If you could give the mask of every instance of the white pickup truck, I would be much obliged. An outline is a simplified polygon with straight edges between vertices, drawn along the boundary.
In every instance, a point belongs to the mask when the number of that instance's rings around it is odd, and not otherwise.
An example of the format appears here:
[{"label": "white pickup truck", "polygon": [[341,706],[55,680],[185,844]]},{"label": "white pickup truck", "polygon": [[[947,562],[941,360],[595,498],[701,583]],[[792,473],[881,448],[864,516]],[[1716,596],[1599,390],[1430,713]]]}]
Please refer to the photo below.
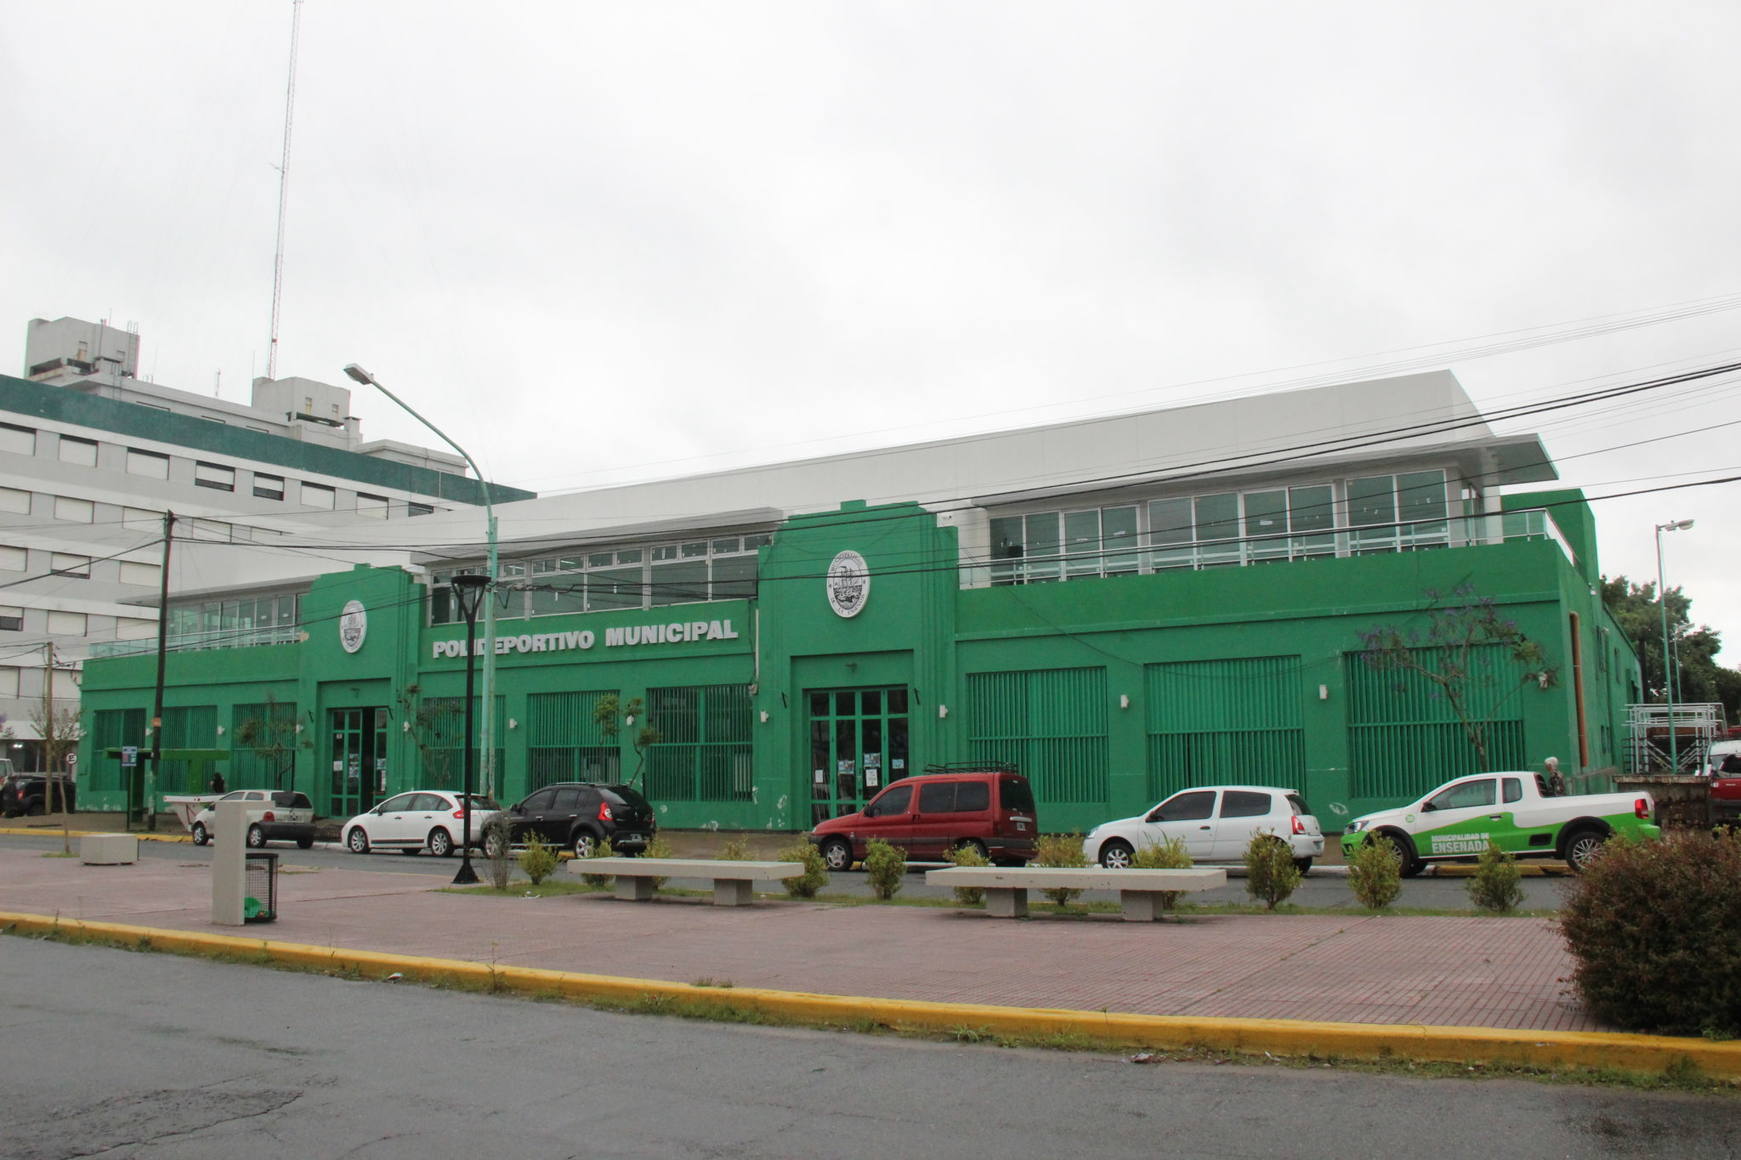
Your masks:
[{"label": "white pickup truck", "polygon": [[1418,800],[1400,808],[1370,813],[1351,820],[1341,838],[1345,858],[1376,834],[1389,838],[1401,855],[1403,876],[1418,875],[1426,862],[1474,858],[1486,850],[1490,842],[1517,857],[1560,858],[1580,872],[1615,833],[1638,838],[1657,838],[1661,829],[1653,822],[1654,803],[1648,794],[1618,793],[1551,797],[1542,776],[1528,771],[1499,771],[1460,778],[1436,788]]}]

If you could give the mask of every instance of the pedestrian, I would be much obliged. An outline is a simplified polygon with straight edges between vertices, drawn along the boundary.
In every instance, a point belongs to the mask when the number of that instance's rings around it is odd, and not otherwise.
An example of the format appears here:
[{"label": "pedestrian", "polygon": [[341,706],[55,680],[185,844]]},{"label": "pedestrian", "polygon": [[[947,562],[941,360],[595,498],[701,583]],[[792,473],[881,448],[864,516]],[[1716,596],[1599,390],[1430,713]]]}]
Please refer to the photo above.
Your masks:
[{"label": "pedestrian", "polygon": [[226,784],[221,771],[215,770],[209,782],[209,792],[220,795],[226,793]]},{"label": "pedestrian", "polygon": [[1566,785],[1565,780],[1559,768],[1559,758],[1550,755],[1544,762],[1549,796],[1564,796],[1566,792]]}]

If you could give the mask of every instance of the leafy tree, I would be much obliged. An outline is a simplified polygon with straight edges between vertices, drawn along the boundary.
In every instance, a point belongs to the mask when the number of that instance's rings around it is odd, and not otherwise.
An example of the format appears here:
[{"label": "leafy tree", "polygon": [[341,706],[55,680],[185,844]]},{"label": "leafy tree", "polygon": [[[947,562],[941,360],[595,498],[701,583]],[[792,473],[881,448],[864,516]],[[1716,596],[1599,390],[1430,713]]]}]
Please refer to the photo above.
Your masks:
[{"label": "leafy tree", "polygon": [[1638,656],[1646,701],[1665,701],[1668,687],[1663,656],[1662,613],[1666,605],[1670,640],[1678,676],[1674,699],[1678,703],[1722,703],[1730,720],[1741,710],[1741,673],[1718,664],[1714,658],[1722,646],[1719,632],[1704,625],[1694,627],[1690,619],[1691,601],[1680,588],[1668,588],[1659,602],[1656,583],[1635,584],[1623,575],[1601,581],[1603,600]]},{"label": "leafy tree", "polygon": [[614,743],[620,734],[623,720],[627,718],[632,728],[638,718],[641,725],[632,740],[637,756],[636,769],[626,783],[633,786],[640,777],[648,749],[662,740],[662,733],[651,724],[645,715],[643,701],[638,697],[622,703],[616,693],[605,693],[596,700],[593,713],[594,721],[603,737]]},{"label": "leafy tree", "polygon": [[[1481,768],[1488,769],[1487,730],[1503,703],[1532,683],[1546,689],[1557,683],[1558,668],[1547,664],[1543,649],[1502,613],[1491,598],[1478,594],[1472,584],[1464,583],[1447,593],[1429,589],[1425,625],[1385,625],[1361,633],[1364,662],[1376,670],[1408,675],[1429,682],[1453,713],[1476,752]],[[1496,647],[1525,669],[1519,684],[1498,688],[1482,660]]]},{"label": "leafy tree", "polygon": [[279,702],[270,695],[265,703],[265,715],[247,718],[236,725],[234,743],[251,752],[271,774],[273,789],[295,789],[295,762],[298,749],[312,749],[312,742],[297,735],[295,705]]}]

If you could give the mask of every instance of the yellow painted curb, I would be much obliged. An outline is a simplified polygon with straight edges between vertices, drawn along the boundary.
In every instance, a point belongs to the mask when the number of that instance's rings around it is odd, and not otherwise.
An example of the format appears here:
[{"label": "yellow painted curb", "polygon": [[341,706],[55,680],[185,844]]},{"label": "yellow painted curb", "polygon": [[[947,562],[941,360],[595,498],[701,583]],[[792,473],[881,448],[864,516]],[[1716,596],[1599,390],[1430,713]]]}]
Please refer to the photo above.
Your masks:
[{"label": "yellow painted curb", "polygon": [[379,979],[395,973],[425,983],[462,983],[487,990],[579,999],[668,1004],[673,1013],[706,1009],[758,1012],[806,1023],[836,1026],[869,1022],[896,1030],[1067,1037],[1107,1048],[1198,1049],[1236,1053],[1498,1064],[1550,1068],[1616,1069],[1652,1075],[1691,1065],[1708,1078],[1741,1079],[1741,1043],[1620,1033],[1553,1032],[1450,1026],[1394,1025],[1239,1018],[1204,1018],[890,999],[700,985],[344,949],[211,933],[182,931],[0,911],[0,933],[80,935],[124,945],[194,954],[220,954]]}]

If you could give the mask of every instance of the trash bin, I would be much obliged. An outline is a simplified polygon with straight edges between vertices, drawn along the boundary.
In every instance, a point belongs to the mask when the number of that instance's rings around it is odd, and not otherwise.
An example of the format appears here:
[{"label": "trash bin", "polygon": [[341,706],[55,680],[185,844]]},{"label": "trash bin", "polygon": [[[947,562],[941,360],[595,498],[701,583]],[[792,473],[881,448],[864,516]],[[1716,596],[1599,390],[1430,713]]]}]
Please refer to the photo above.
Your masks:
[{"label": "trash bin", "polygon": [[275,852],[263,851],[247,851],[246,856],[244,886],[243,916],[246,923],[270,922],[276,919],[278,906],[276,901],[278,861],[279,855]]}]

